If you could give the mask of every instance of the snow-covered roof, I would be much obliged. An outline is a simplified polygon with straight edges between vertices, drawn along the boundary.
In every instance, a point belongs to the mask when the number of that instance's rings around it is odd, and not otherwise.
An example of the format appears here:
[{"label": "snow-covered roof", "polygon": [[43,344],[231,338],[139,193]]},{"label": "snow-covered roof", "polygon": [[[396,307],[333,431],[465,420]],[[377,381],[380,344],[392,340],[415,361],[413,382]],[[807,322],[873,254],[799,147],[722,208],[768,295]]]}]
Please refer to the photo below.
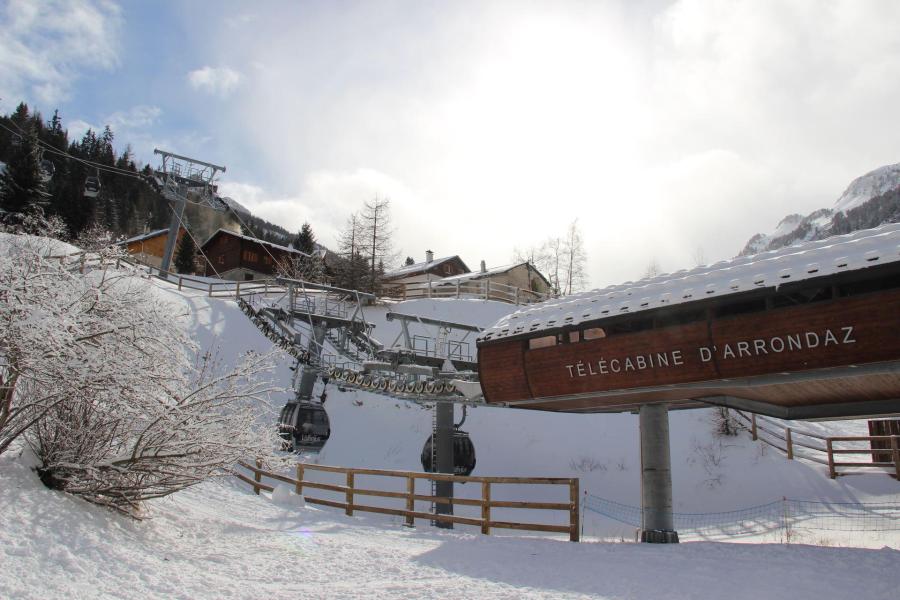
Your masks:
[{"label": "snow-covered roof", "polygon": [[168,228],[156,230],[143,234],[129,238],[121,242],[121,244],[126,245],[130,243],[137,242],[149,239],[165,234],[167,235],[169,230]]},{"label": "snow-covered roof", "polygon": [[621,314],[627,314],[714,297],[719,297],[755,289],[768,288],[812,278],[900,261],[900,224],[887,224],[874,229],[864,230],[716,263],[710,265],[611,286],[531,305],[508,315],[483,333],[480,339],[494,339],[582,323]]},{"label": "snow-covered roof", "polygon": [[[446,277],[441,279],[437,284],[449,283],[454,284],[457,282],[461,282],[480,279],[509,272],[517,267],[530,264],[526,261],[494,267],[483,272],[479,271],[467,273]],[[532,269],[540,275],[539,271],[531,264]]]},{"label": "snow-covered roof", "polygon": [[305,256],[309,256],[309,255],[299,250],[285,246],[280,245],[257,238],[244,235],[220,228],[209,237],[202,245],[203,248],[218,235],[221,234],[226,234],[231,236],[263,245],[283,252]]},{"label": "snow-covered roof", "polygon": [[391,279],[408,276],[428,270],[445,262],[455,259],[459,260],[468,271],[468,269],[458,255],[453,255],[424,262],[416,263],[398,268],[385,274],[385,277]]}]

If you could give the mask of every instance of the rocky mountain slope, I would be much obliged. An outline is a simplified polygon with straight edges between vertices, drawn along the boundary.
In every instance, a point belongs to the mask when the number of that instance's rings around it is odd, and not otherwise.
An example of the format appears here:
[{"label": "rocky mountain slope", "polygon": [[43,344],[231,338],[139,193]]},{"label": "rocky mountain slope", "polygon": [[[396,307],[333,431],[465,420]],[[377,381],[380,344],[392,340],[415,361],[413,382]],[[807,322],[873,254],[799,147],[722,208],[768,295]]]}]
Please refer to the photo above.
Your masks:
[{"label": "rocky mountain slope", "polygon": [[878,168],[854,180],[837,200],[832,207],[819,209],[805,216],[797,214],[786,215],[771,234],[758,233],[749,240],[741,252],[742,256],[780,248],[804,241],[822,239],[830,236],[878,226],[884,223],[900,221],[900,163]]}]

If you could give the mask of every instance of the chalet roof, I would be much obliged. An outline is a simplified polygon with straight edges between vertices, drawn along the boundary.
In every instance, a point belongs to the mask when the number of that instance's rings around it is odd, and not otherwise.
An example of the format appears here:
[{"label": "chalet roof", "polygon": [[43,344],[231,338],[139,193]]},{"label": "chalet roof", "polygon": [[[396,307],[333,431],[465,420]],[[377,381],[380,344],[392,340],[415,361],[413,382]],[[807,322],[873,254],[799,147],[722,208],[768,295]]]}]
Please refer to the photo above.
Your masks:
[{"label": "chalet roof", "polygon": [[620,314],[627,314],[714,297],[720,297],[756,289],[778,287],[783,284],[900,261],[900,224],[888,224],[879,227],[723,261],[710,265],[611,286],[531,305],[506,316],[482,334],[481,339],[494,339],[582,323]]},{"label": "chalet roof", "polygon": [[149,239],[162,235],[168,235],[169,228],[155,230],[141,235],[132,237],[121,242],[123,245],[135,242],[143,241]]},{"label": "chalet roof", "polygon": [[302,256],[309,256],[309,255],[301,251],[264,240],[244,235],[220,228],[214,233],[202,244],[202,248],[204,248],[220,234],[227,235],[244,240],[252,242],[287,253]]},{"label": "chalet roof", "polygon": [[425,272],[439,265],[454,259],[458,260],[465,270],[468,272],[468,268],[458,255],[451,256],[435,259],[429,262],[422,262],[404,266],[392,271],[385,273],[384,277],[388,279],[393,279],[410,276]]},{"label": "chalet roof", "polygon": [[496,267],[488,269],[484,272],[478,271],[442,278],[439,283],[452,283],[461,282],[486,278],[496,275],[501,275],[521,266],[529,267],[537,274],[550,286],[550,283],[538,269],[527,261],[520,262]]}]

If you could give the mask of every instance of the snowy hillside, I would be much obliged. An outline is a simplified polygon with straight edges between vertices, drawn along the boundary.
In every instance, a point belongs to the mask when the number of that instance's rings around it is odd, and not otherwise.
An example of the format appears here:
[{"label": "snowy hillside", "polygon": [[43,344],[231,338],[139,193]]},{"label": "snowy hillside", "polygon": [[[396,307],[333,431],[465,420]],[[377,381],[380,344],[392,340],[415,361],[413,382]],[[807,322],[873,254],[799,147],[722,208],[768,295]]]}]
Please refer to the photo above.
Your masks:
[{"label": "snowy hillside", "polygon": [[900,163],[878,168],[852,181],[830,210],[826,208],[819,209],[805,216],[797,214],[788,215],[781,221],[773,232],[768,234],[758,233],[750,239],[739,254],[743,256],[792,245],[798,242],[821,239],[837,234],[843,234],[860,229],[874,227],[887,222],[895,222],[900,216],[900,199],[895,197],[900,190]]},{"label": "snowy hillside", "polygon": [[846,212],[863,204],[873,198],[893,190],[900,186],[900,163],[881,167],[870,172],[854,180],[835,203],[832,211],[837,212]]}]

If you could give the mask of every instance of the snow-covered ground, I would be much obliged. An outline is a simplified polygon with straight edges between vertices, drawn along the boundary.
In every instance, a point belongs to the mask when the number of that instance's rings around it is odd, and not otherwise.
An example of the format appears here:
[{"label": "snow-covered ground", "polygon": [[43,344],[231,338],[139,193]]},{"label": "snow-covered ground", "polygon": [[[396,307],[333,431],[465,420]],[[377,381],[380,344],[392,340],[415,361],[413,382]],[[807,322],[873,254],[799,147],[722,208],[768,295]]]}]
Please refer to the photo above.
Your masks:
[{"label": "snow-covered ground", "polygon": [[785,545],[730,544],[705,542],[668,546],[604,543],[575,544],[559,540],[513,537],[486,537],[471,533],[443,532],[422,525],[412,531],[378,517],[347,517],[333,510],[279,505],[236,484],[205,484],[153,503],[153,519],[138,523],[43,487],[21,457],[3,456],[0,463],[0,597],[20,599],[69,598],[416,598],[535,598],[760,599],[822,600],[858,597],[873,600],[895,598],[900,579],[900,551]]},{"label": "snow-covered ground", "polygon": [[[312,598],[407,597],[517,598],[572,597],[629,598],[894,598],[900,581],[900,542],[896,532],[861,532],[838,538],[817,531],[791,540],[817,545],[696,542],[667,546],[596,542],[597,538],[631,540],[635,529],[588,512],[583,520],[586,543],[572,544],[559,537],[536,537],[510,531],[484,538],[465,526],[451,532],[434,530],[421,521],[415,530],[403,528],[397,519],[380,515],[348,517],[333,509],[275,504],[266,495],[256,496],[241,482],[208,483],[150,504],[152,519],[137,523],[43,487],[31,470],[28,451],[0,456],[0,598],[92,597],[235,598],[299,595]],[[823,466],[787,459],[746,436],[724,438],[713,435],[712,410],[672,412],[671,425],[675,511],[689,513],[732,510],[785,498],[839,502],[899,501],[900,485],[883,474],[829,479]],[[471,433],[479,457],[475,474],[580,477],[583,491],[629,505],[639,505],[638,430],[635,415],[562,415],[482,407],[470,410],[464,429]],[[419,454],[431,428],[431,412],[416,405],[357,391],[341,392],[329,384],[327,405],[333,435],[316,461],[323,464],[420,470]],[[221,362],[232,365],[243,352],[266,352],[272,346],[230,300],[210,299],[195,291],[178,292],[165,282],[153,282],[202,348],[214,347]],[[513,306],[476,300],[417,300],[390,309],[488,326]],[[366,310],[380,341],[391,342],[399,325],[385,321],[386,306]],[[562,500],[536,489],[499,491],[494,498]],[[290,386],[290,362],[285,358],[278,363],[274,376],[285,388]],[[291,394],[285,390],[259,411],[270,418]],[[837,431],[859,428],[859,423],[819,425]],[[478,496],[479,490],[457,485],[458,496]],[[560,515],[528,515],[558,523]],[[823,547],[847,543],[868,548]]]}]

